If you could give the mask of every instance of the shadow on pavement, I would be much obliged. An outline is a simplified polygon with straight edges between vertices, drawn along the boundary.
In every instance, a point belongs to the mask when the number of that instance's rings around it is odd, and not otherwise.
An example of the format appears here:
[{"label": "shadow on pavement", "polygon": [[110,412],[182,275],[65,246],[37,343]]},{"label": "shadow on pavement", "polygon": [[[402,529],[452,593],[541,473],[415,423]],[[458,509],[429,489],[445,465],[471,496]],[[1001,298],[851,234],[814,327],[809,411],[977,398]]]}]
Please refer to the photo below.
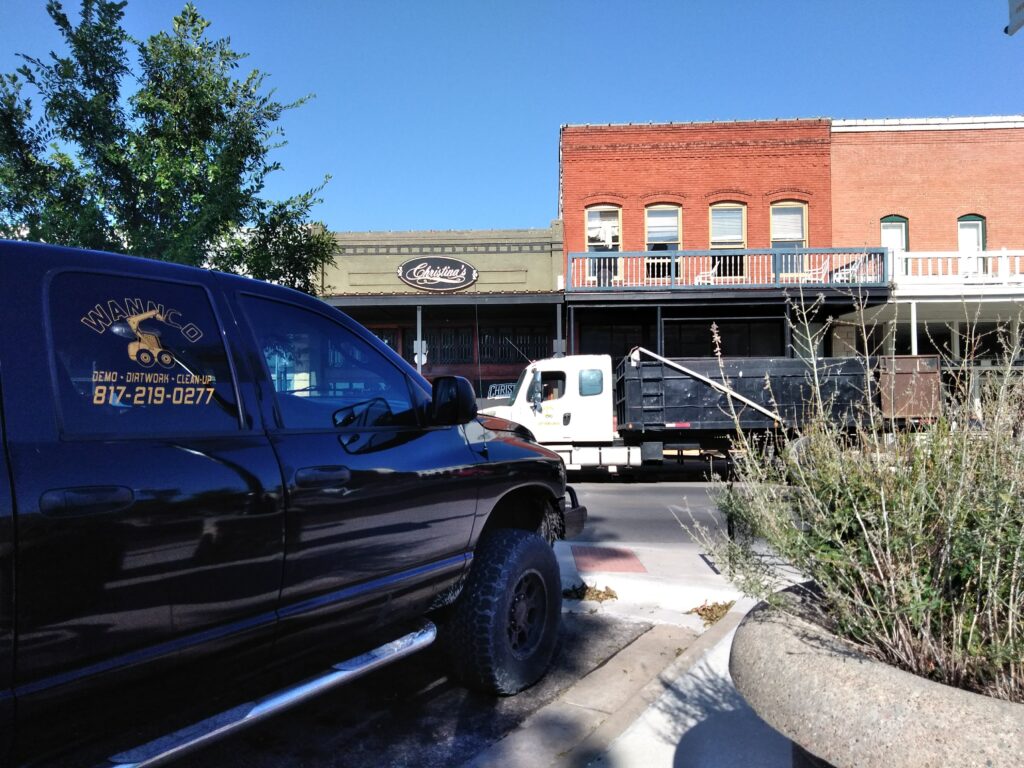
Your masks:
[{"label": "shadow on pavement", "polygon": [[631,768],[642,765],[652,768],[746,768],[792,768],[791,743],[757,716],[734,687],[728,675],[722,673],[722,665],[727,663],[727,649],[710,651],[718,658],[712,661],[706,656],[689,672],[676,679],[662,679],[663,692],[645,715],[619,737],[606,752],[600,750],[576,756],[570,768]]},{"label": "shadow on pavement", "polygon": [[528,716],[551,701],[649,628],[650,624],[628,623],[591,615],[565,614],[559,647],[551,670],[540,683],[514,697],[496,697],[470,692],[448,679],[443,654],[432,648],[279,717],[258,730],[239,735],[194,756],[189,764],[198,768],[299,768],[367,768],[457,765],[468,760],[518,726]]},{"label": "shadow on pavement", "polygon": [[761,768],[791,768],[791,743],[762,720],[750,707],[729,681],[717,677],[712,679],[701,679],[694,685],[676,683],[667,687],[668,696],[662,700],[662,711],[675,726],[665,735],[677,743],[673,764],[674,768],[747,768],[755,765]]}]

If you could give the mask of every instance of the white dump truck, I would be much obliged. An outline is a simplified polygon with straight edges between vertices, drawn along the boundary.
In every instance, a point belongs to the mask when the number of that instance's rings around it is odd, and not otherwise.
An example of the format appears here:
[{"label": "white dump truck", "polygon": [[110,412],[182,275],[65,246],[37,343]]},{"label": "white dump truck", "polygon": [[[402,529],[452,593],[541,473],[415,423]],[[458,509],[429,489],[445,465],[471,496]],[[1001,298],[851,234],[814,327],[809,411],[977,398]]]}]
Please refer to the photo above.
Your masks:
[{"label": "white dump truck", "polygon": [[815,380],[835,419],[851,420],[855,405],[864,401],[866,367],[879,385],[870,389],[885,415],[904,420],[934,415],[940,400],[939,360],[935,357],[821,358],[813,361],[781,357],[669,359],[637,346],[614,367],[610,355],[573,355],[539,360],[528,365],[521,374],[507,403],[490,407],[484,412],[520,423],[532,431],[537,441],[561,455],[568,470],[603,467],[612,472],[641,465],[680,461],[686,455],[727,457],[738,424],[747,432],[790,431],[800,426]]}]

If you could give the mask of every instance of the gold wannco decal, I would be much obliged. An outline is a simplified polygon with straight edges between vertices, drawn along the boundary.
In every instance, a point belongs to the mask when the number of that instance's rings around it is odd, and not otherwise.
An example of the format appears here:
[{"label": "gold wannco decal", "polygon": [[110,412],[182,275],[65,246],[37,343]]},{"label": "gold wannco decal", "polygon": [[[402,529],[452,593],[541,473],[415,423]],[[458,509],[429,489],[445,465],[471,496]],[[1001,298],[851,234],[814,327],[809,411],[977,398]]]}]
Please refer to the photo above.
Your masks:
[{"label": "gold wannco decal", "polygon": [[[125,298],[123,302],[112,299],[96,305],[80,319],[84,325],[102,336],[108,329],[115,335],[129,340],[126,349],[127,357],[145,370],[157,366],[167,371],[135,371],[93,370],[93,404],[125,407],[147,405],[197,406],[211,404],[215,391],[215,378],[210,375],[198,375],[190,372],[161,341],[161,330],[152,323],[158,323],[178,331],[187,342],[194,344],[204,336],[203,332],[193,323],[184,323],[180,312],[152,301]],[[183,369],[185,373],[173,373],[174,368]]]}]

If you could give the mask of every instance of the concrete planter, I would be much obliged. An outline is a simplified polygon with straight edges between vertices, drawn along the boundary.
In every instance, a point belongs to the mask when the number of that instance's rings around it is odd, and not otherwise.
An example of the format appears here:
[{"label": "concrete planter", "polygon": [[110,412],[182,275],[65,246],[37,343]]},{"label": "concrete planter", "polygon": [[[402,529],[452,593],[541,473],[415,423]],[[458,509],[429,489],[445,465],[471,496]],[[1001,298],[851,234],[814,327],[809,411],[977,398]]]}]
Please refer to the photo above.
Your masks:
[{"label": "concrete planter", "polygon": [[1010,703],[933,682],[867,658],[817,625],[760,605],[747,616],[735,633],[729,666],[735,685],[759,716],[795,743],[794,764],[862,768],[981,766],[988,768],[1024,766],[1024,705]]}]

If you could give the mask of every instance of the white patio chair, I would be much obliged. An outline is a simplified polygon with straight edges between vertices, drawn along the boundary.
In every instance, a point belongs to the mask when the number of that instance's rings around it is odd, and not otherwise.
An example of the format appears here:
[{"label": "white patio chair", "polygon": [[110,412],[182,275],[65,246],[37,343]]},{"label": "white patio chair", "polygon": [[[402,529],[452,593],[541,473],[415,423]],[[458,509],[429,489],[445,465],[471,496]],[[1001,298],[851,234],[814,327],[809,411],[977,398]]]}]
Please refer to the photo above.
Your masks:
[{"label": "white patio chair", "polygon": [[715,284],[718,270],[722,262],[720,261],[714,264],[711,269],[698,273],[694,278],[694,285],[711,285]]},{"label": "white patio chair", "polygon": [[864,265],[865,257],[861,257],[838,268],[832,273],[832,282],[839,283],[854,283],[860,281],[860,275]]},{"label": "white patio chair", "polygon": [[800,275],[800,283],[825,283],[829,282],[829,277],[830,256],[822,260],[819,266],[805,272]]}]

